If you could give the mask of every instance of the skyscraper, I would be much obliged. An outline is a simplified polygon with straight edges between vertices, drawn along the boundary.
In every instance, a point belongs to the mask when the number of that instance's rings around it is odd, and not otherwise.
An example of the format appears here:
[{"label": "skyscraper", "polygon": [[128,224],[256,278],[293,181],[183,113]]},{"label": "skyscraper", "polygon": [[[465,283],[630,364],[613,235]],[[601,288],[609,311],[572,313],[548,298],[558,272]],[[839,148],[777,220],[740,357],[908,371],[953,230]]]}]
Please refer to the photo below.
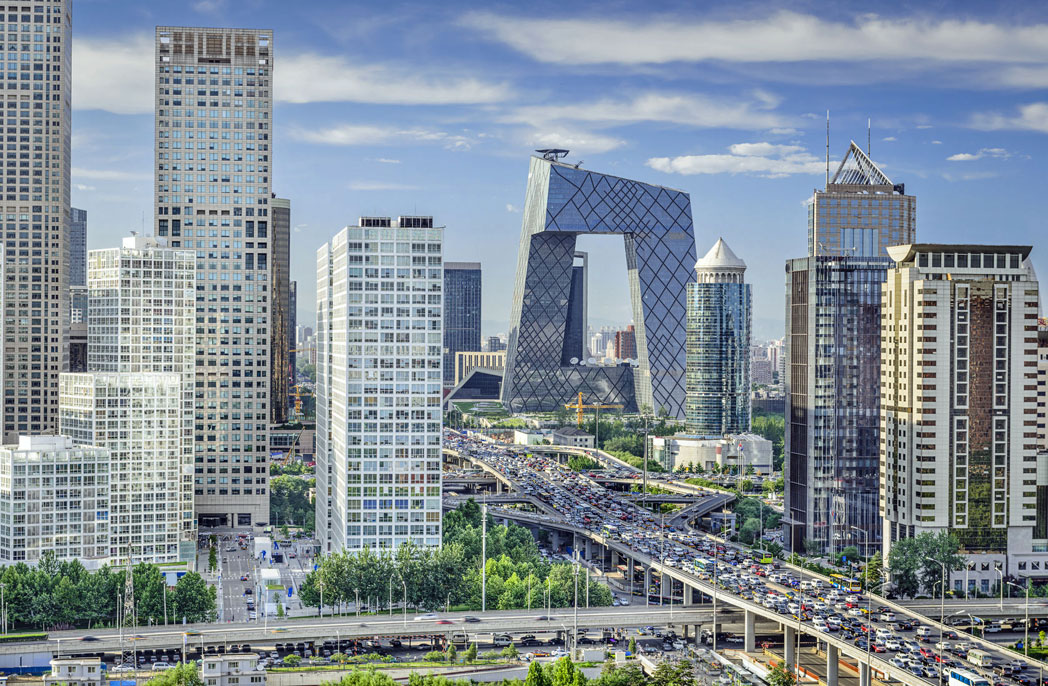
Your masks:
[{"label": "skyscraper", "polygon": [[270,30],[214,28],[158,27],[156,31],[156,217],[156,235],[169,240],[171,247],[195,249],[197,254],[196,410],[195,441],[197,477],[195,500],[198,521],[205,526],[245,526],[269,520],[268,465],[268,430],[271,387],[270,363],[274,298],[272,288],[271,181],[273,38]]},{"label": "skyscraper", "polygon": [[585,348],[588,320],[588,254],[580,251],[575,251],[575,261],[572,267],[570,288],[568,293],[567,324],[561,356],[561,365],[566,366],[579,363],[587,357]]},{"label": "skyscraper", "polygon": [[[39,168],[30,175],[30,170],[10,163],[0,174],[2,181],[3,246],[5,282],[3,292],[4,331],[3,414],[4,444],[16,443],[20,434],[54,433],[58,427],[58,376],[68,364],[66,337],[69,303],[68,234],[70,218],[70,164],[71,23],[70,0],[40,0],[11,10],[7,26],[8,48],[22,44],[21,63],[25,70],[19,83],[10,76],[0,97],[0,117],[6,109],[8,158],[33,155]],[[32,240],[33,259],[19,256]]]},{"label": "skyscraper", "polygon": [[297,281],[291,281],[289,285],[288,336],[288,344],[290,348],[288,360],[288,388],[290,393],[296,381],[297,357],[295,350],[298,346],[297,341]]},{"label": "skyscraper", "polygon": [[614,339],[614,357],[621,361],[629,359],[635,359],[637,355],[636,334],[634,325],[628,325],[624,330],[616,331]]},{"label": "skyscraper", "polygon": [[409,540],[426,546],[441,544],[441,430],[443,325],[442,292],[445,284],[442,257],[443,227],[434,227],[432,217],[405,217],[394,220],[384,217],[363,217],[357,226],[345,228],[317,251],[317,340],[316,517],[317,535],[323,553],[347,549],[396,547]]},{"label": "skyscraper", "polygon": [[290,217],[291,209],[289,200],[274,197],[271,201],[272,217],[272,302],[270,322],[271,341],[270,346],[271,358],[270,397],[271,423],[279,425],[287,422],[289,405],[289,359],[293,345],[290,326]]},{"label": "skyscraper", "polygon": [[477,262],[446,262],[444,266],[444,385],[449,386],[455,385],[455,360],[457,352],[472,352],[481,350],[481,324],[482,278],[481,264]]},{"label": "skyscraper", "polygon": [[750,429],[750,359],[751,297],[750,286],[744,283],[745,263],[734,254],[723,239],[719,239],[706,255],[696,263],[697,282],[687,285],[687,352],[685,416],[689,432],[705,436],[748,433]]},{"label": "skyscraper", "polygon": [[1048,513],[1042,504],[1047,475],[1038,457],[1036,409],[1038,282],[1028,260],[1030,246],[914,244],[891,247],[887,250],[896,263],[883,287],[880,505],[886,554],[899,539],[946,530],[956,536],[972,567],[972,572],[953,572],[953,584],[958,591],[965,577],[985,593],[1003,576],[1034,577],[1048,558]]},{"label": "skyscraper", "polygon": [[808,256],[786,262],[786,320],[785,381],[786,405],[785,450],[786,491],[784,527],[788,528],[793,551],[808,548],[832,551],[847,545],[879,545],[878,498],[881,286],[892,263],[885,250],[890,245],[912,242],[915,234],[915,198],[896,186],[853,141],[837,170],[823,191],[816,190],[808,203]]},{"label": "skyscraper", "polygon": [[86,286],[87,232],[87,211],[71,207],[69,262],[69,287]]},{"label": "skyscraper", "polygon": [[110,518],[112,559],[124,560],[129,552],[134,559],[161,562],[194,559],[196,542],[196,521],[194,515],[194,452],[196,271],[193,251],[169,248],[162,239],[134,235],[124,239],[120,248],[91,251],[88,256],[89,315],[87,373],[61,375],[60,392],[61,431],[80,444],[108,447],[112,457]]}]

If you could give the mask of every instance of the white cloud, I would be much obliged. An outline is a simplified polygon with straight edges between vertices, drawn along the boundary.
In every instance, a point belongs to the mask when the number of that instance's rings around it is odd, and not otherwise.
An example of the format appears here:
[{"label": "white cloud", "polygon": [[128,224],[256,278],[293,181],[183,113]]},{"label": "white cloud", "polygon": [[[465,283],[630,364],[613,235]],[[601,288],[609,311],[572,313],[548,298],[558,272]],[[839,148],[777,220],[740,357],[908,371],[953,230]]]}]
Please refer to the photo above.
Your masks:
[{"label": "white cloud", "polygon": [[397,159],[385,158],[376,158],[375,161],[380,163],[387,164],[400,164],[401,160]]},{"label": "white cloud", "polygon": [[598,101],[520,107],[502,118],[502,122],[536,124],[563,121],[577,121],[609,126],[643,122],[660,122],[707,128],[728,128],[754,130],[765,129],[777,129],[781,132],[788,124],[785,118],[771,111],[778,103],[778,99],[764,93],[755,93],[753,98],[748,100],[709,97],[701,95],[649,92],[627,100],[609,98]]},{"label": "white cloud", "polygon": [[92,169],[73,167],[71,169],[71,176],[75,178],[109,181],[121,181],[144,180],[153,178],[150,174],[143,172],[135,172],[123,170],[103,169]]},{"label": "white cloud", "polygon": [[574,155],[587,154],[597,154],[610,151],[625,145],[625,141],[619,138],[599,134],[566,126],[550,126],[526,131],[522,134],[523,138],[522,144],[530,148],[551,148],[556,147],[569,149]]},{"label": "white cloud", "polygon": [[505,206],[507,212],[512,213],[520,213],[521,209],[520,207],[509,203],[508,202]]},{"label": "white cloud", "polygon": [[649,159],[646,165],[658,171],[688,175],[701,174],[752,174],[774,178],[795,174],[820,174],[825,172],[824,162],[800,146],[790,145],[780,145],[764,142],[754,143],[742,143],[729,146],[729,154],[714,154],[653,158]]},{"label": "white cloud", "polygon": [[78,183],[72,185],[74,189],[80,191],[93,191],[97,188],[94,186]]},{"label": "white cloud", "polygon": [[303,231],[307,228],[308,228],[308,224],[298,224],[293,227],[293,232],[295,233],[299,233]]},{"label": "white cloud", "polygon": [[1048,60],[1048,24],[1004,25],[969,20],[914,17],[890,18],[864,13],[851,22],[835,22],[791,11],[781,11],[755,19],[719,21],[696,21],[670,16],[649,20],[611,20],[594,16],[565,19],[534,19],[483,12],[465,14],[463,23],[537,60],[545,62],[575,64],[659,64],[672,62],[717,60],[746,63],[779,61],[788,62],[836,60],[855,62],[874,60],[926,60],[937,62],[1043,63]]},{"label": "white cloud", "polygon": [[987,158],[1006,159],[1010,157],[1011,153],[1002,148],[982,148],[976,153],[959,153],[946,157],[947,161],[972,161]]},{"label": "white cloud", "polygon": [[940,140],[933,140],[932,139],[931,144],[936,145],[942,145],[942,141]]},{"label": "white cloud", "polygon": [[393,191],[416,190],[417,186],[388,182],[356,181],[347,184],[347,189],[355,191]]},{"label": "white cloud", "polygon": [[192,5],[194,10],[201,13],[217,14],[225,9],[227,3],[226,0],[199,0]]},{"label": "white cloud", "polygon": [[1048,102],[1037,102],[1019,106],[1017,114],[1009,115],[998,113],[977,113],[972,118],[970,124],[973,128],[988,130],[1027,130],[1048,133]]},{"label": "white cloud", "polygon": [[882,138],[882,141],[887,142],[893,142],[897,140],[897,138],[893,136],[890,136]]},{"label": "white cloud", "polygon": [[292,127],[289,132],[290,137],[296,140],[309,143],[330,145],[351,146],[408,143],[440,143],[445,148],[455,150],[469,150],[475,140],[468,136],[440,131],[417,128],[400,128],[369,125],[343,124],[325,128],[312,128]]},{"label": "white cloud", "polygon": [[137,33],[126,35],[116,39],[94,38],[74,38],[72,49],[72,65],[75,76],[72,80],[72,107],[79,110],[103,110],[119,114],[139,114],[152,113],[154,106],[153,60],[154,40],[150,34]]},{"label": "white cloud", "polygon": [[366,64],[340,56],[328,56],[313,54],[301,54],[281,57],[275,82],[275,94],[278,101],[293,103],[326,102],[358,102],[376,104],[416,104],[429,105],[495,103],[503,101],[511,96],[511,89],[506,83],[490,83],[471,77],[445,76],[375,64]]}]

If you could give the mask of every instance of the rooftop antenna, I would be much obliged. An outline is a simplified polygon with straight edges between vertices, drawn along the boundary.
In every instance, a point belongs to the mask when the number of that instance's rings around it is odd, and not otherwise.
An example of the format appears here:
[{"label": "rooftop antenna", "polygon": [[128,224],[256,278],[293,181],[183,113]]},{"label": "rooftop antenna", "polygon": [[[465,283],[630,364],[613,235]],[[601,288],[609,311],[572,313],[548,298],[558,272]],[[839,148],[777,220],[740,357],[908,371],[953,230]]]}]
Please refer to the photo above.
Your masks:
[{"label": "rooftop antenna", "polygon": [[568,155],[569,151],[565,149],[539,149],[534,152],[542,153],[543,159],[550,161],[556,161]]},{"label": "rooftop antenna", "polygon": [[830,178],[829,175],[829,170],[830,166],[829,161],[830,119],[830,113],[827,109],[826,120],[826,144],[825,167],[825,184],[828,188]]},{"label": "rooftop antenna", "polygon": [[871,151],[871,120],[872,119],[868,118],[868,130],[867,153],[867,157],[870,157]]}]

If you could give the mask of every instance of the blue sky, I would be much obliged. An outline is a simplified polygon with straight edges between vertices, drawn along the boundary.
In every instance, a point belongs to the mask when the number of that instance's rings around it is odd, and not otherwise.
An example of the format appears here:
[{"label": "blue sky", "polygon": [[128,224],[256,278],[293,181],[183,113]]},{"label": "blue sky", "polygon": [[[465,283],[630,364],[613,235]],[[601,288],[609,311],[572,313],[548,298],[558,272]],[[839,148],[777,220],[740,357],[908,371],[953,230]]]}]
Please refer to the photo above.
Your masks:
[{"label": "blue sky", "polygon": [[[1048,130],[1048,5],[1034,2],[965,3],[961,2],[879,3],[874,16],[868,3],[795,1],[788,12],[773,3],[616,2],[442,3],[414,2],[358,3],[339,0],[207,0],[160,3],[137,0],[74,0],[73,204],[89,211],[89,248],[112,247],[128,231],[150,226],[152,213],[153,35],[155,25],[243,26],[275,29],[275,191],[292,200],[292,276],[299,281],[299,322],[314,319],[314,250],[360,215],[432,214],[446,229],[445,258],[483,262],[485,335],[506,331],[529,155],[534,147],[565,147],[587,168],[682,189],[691,194],[699,256],[721,236],[750,265],[756,336],[782,335],[784,261],[806,251],[805,199],[824,181],[825,111],[831,111],[831,164],[836,165],[852,138],[865,144],[867,117],[872,120],[872,156],[891,178],[916,196],[920,241],[1031,244],[1038,273],[1048,274],[1048,246],[1043,245],[1045,155]],[[591,324],[627,323],[630,317],[621,243],[611,238],[579,243],[591,253]]]}]

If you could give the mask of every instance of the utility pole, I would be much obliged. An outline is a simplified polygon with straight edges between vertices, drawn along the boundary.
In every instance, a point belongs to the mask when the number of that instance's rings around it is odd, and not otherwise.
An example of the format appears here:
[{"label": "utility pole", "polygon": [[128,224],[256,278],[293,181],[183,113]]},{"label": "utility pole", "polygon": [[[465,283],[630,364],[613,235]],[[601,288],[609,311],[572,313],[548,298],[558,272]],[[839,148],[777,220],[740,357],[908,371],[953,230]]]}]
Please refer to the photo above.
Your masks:
[{"label": "utility pole", "polygon": [[120,620],[120,628],[122,659],[123,664],[130,664],[135,670],[137,684],[137,652],[134,637],[129,635],[130,646],[124,646],[125,628],[133,631],[137,624],[137,620],[135,604],[133,571],[131,550],[128,546],[125,573],[125,581],[123,599],[123,609]]},{"label": "utility pole", "polygon": [[482,505],[482,613],[486,611],[486,529],[487,505],[485,501]]}]

